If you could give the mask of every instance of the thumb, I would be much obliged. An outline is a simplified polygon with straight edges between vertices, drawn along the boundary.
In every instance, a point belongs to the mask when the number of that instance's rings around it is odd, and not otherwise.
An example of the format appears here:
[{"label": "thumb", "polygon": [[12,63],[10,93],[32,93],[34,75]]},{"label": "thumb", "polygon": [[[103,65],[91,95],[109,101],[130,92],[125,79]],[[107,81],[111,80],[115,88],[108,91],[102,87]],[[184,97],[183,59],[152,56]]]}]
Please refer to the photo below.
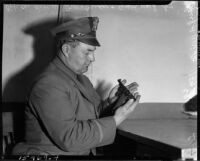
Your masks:
[{"label": "thumb", "polygon": [[124,79],[121,81],[123,85],[128,81],[125,79]]},{"label": "thumb", "polygon": [[132,99],[129,99],[126,103],[125,105],[128,109],[134,102],[134,100]]}]

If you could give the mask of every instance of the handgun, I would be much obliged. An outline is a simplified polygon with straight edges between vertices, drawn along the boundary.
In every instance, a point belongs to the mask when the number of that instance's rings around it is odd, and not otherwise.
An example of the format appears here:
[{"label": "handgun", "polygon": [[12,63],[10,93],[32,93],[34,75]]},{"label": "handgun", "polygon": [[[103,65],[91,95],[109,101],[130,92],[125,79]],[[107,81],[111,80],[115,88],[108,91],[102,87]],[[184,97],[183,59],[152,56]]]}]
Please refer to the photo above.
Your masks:
[{"label": "handgun", "polygon": [[115,95],[119,98],[115,101],[115,102],[112,108],[113,113],[117,108],[118,108],[123,105],[130,99],[134,99],[135,102],[136,99],[132,94],[126,87],[126,85],[125,87],[121,81],[121,79],[118,79],[119,86],[118,90]]}]

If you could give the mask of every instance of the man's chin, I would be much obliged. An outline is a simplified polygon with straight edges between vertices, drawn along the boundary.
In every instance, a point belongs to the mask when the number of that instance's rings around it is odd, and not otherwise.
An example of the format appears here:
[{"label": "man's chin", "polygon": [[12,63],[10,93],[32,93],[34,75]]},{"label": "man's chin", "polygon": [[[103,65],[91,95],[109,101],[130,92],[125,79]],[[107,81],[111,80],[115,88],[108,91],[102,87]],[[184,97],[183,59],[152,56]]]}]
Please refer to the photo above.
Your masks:
[{"label": "man's chin", "polygon": [[88,72],[88,69],[86,69],[82,72],[84,73]]},{"label": "man's chin", "polygon": [[82,74],[87,72],[88,71],[88,67],[84,68],[81,72]]}]

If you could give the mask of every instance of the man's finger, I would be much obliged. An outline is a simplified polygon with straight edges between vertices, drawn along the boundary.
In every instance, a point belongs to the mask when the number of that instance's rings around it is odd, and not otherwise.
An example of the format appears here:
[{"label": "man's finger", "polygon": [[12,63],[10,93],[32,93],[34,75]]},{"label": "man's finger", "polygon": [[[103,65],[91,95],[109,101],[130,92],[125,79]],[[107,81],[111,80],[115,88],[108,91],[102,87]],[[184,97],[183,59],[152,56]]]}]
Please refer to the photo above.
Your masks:
[{"label": "man's finger", "polygon": [[129,110],[132,112],[138,104],[141,96],[139,95],[137,95],[136,100],[132,102],[132,105],[130,105]]},{"label": "man's finger", "polygon": [[140,93],[136,92],[133,94],[136,99],[137,97],[139,94]]},{"label": "man's finger", "polygon": [[140,102],[139,101],[141,97],[142,96],[138,94],[136,97],[136,102]]},{"label": "man's finger", "polygon": [[133,94],[139,89],[136,87],[131,87],[130,89],[129,87],[129,91]]},{"label": "man's finger", "polygon": [[125,87],[129,88],[127,89],[134,87],[138,87],[139,86],[137,82],[132,82],[134,83],[131,83]]}]

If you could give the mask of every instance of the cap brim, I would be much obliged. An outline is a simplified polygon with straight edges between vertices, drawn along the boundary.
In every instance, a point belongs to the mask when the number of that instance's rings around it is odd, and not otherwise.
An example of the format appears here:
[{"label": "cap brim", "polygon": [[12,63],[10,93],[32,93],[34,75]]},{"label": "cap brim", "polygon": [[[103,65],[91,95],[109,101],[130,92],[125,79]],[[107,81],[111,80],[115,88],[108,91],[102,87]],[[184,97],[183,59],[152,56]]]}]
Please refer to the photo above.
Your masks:
[{"label": "cap brim", "polygon": [[94,46],[100,46],[100,44],[96,38],[81,38],[83,39],[80,38],[76,40],[78,40],[79,41],[86,44]]}]

